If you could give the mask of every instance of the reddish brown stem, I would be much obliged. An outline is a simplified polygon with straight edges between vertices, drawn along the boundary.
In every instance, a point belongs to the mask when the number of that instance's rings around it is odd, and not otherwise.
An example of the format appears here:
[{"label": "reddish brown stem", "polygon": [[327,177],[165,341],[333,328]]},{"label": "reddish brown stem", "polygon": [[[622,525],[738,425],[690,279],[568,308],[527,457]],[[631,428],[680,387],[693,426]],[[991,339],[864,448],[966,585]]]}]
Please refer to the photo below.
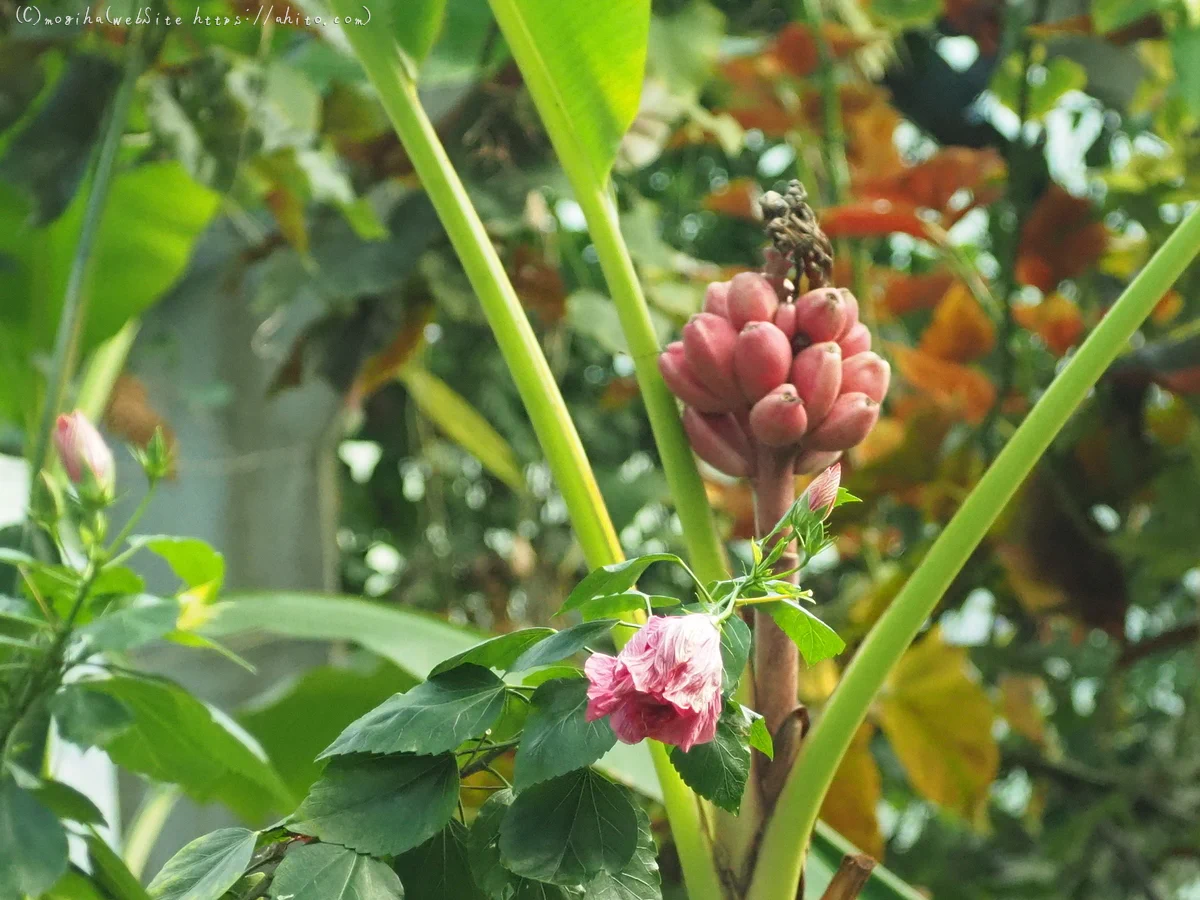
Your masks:
[{"label": "reddish brown stem", "polygon": [[822,900],[855,900],[865,886],[877,861],[866,855],[845,855],[839,868],[822,896]]},{"label": "reddish brown stem", "polygon": [[[798,704],[799,657],[795,645],[765,612],[756,612],[755,619],[754,682],[755,686],[755,704],[775,738],[775,756],[773,762],[757,755],[759,784],[768,810],[772,807],[798,750],[803,720],[795,714]],[[767,535],[795,501],[794,455],[765,449],[760,453],[752,483],[755,513],[755,533],[759,536]],[[776,567],[780,572],[796,568],[797,560],[794,542],[781,557]],[[794,574],[787,577],[794,582],[796,578]]]}]

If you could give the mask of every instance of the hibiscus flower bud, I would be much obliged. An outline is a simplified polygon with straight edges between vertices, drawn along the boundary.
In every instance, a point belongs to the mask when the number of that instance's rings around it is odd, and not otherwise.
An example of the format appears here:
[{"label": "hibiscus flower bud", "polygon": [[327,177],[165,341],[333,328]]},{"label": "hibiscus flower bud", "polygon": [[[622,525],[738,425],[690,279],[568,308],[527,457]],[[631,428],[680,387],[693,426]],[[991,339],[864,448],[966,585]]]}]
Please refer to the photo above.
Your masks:
[{"label": "hibiscus flower bud", "polygon": [[686,360],[684,345],[680,342],[672,342],[658,358],[659,369],[669,389],[686,404],[704,412],[721,412],[729,408],[725,401],[713,394],[697,380]]},{"label": "hibiscus flower bud", "polygon": [[824,419],[833,405],[841,389],[842,369],[842,356],[840,346],[832,341],[810,345],[795,356],[791,373],[791,381],[805,406],[810,426],[816,426]]},{"label": "hibiscus flower bud", "polygon": [[750,322],[744,327],[735,344],[733,361],[737,382],[743,396],[753,404],[787,380],[792,364],[792,351],[789,339],[771,322]]},{"label": "hibiscus flower bud", "polygon": [[806,437],[806,444],[813,449],[829,451],[849,449],[863,440],[874,426],[879,416],[880,406],[864,393],[853,392],[839,396],[824,421]]},{"label": "hibiscus flower bud", "polygon": [[683,330],[683,343],[688,364],[693,374],[710,392],[730,404],[729,408],[742,404],[742,399],[735,383],[733,358],[734,348],[738,335],[727,319],[710,313],[701,313],[692,317]]},{"label": "hibiscus flower bud", "polygon": [[807,498],[808,507],[812,512],[819,513],[822,519],[826,519],[833,508],[839,491],[841,468],[840,463],[835,463],[826,469],[809,484],[802,497]]},{"label": "hibiscus flower bud", "polygon": [[779,301],[775,289],[767,278],[756,272],[744,272],[737,275],[731,280],[728,296],[728,317],[734,328],[739,331],[750,321],[772,321],[779,305]]},{"label": "hibiscus flower bud", "polygon": [[614,733],[621,742],[634,745],[647,737],[686,750],[714,739],[722,705],[721,690],[723,666],[720,647],[720,633],[712,618],[702,613],[667,617],[652,616],[616,656],[593,654],[585,663],[585,673],[589,681],[586,717],[589,722],[607,716]]},{"label": "hibiscus flower bud", "polygon": [[710,283],[706,288],[704,306],[704,311],[728,319],[728,305],[727,305],[730,281]]},{"label": "hibiscus flower bud", "polygon": [[868,351],[856,355],[844,361],[842,371],[841,393],[859,392],[865,394],[877,403],[881,402],[886,394],[890,381],[890,365],[873,352]]},{"label": "hibiscus flower bud", "polygon": [[860,322],[852,326],[849,330],[839,341],[844,359],[848,359],[863,352],[870,350],[871,346],[871,334],[864,323]]},{"label": "hibiscus flower bud", "polygon": [[790,342],[795,336],[797,332],[796,309],[795,304],[791,302],[781,303],[774,317],[774,323],[787,338]]},{"label": "hibiscus flower bud", "polygon": [[689,407],[685,409],[682,420],[692,448],[699,457],[720,471],[732,477],[747,477],[751,472],[753,455],[748,439],[736,419],[729,413],[705,414]]},{"label": "hibiscus flower bud", "polygon": [[837,288],[838,292],[844,303],[847,313],[847,322],[838,338],[839,340],[847,335],[850,330],[859,322],[859,303],[855,295],[848,288]]},{"label": "hibiscus flower bud", "polygon": [[804,435],[808,424],[807,411],[792,385],[783,383],[758,401],[751,410],[749,420],[751,432],[757,441],[772,447],[785,447],[797,444]]},{"label": "hibiscus flower bud", "polygon": [[86,485],[90,480],[106,494],[111,493],[115,485],[115,466],[112,452],[96,428],[81,411],[58,415],[53,436],[57,451],[70,480],[77,485]]},{"label": "hibiscus flower bud", "polygon": [[805,335],[811,342],[816,343],[836,340],[847,328],[850,316],[848,307],[838,290],[831,288],[821,288],[806,293],[795,300],[797,333]]}]

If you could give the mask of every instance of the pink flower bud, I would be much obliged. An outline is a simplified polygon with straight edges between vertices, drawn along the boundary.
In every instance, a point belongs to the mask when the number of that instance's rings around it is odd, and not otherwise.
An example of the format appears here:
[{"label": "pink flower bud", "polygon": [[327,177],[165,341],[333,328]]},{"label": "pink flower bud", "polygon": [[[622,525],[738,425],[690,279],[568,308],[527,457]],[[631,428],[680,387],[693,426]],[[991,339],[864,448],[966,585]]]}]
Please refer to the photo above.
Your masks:
[{"label": "pink flower bud", "polygon": [[813,474],[823,471],[838,461],[842,455],[842,451],[822,451],[807,449],[799,454],[794,463],[794,470],[796,475]]},{"label": "pink flower bud", "polygon": [[839,340],[847,335],[851,328],[859,322],[859,302],[853,293],[848,288],[837,288],[838,292],[844,302],[847,312],[847,321],[842,331],[838,337]]},{"label": "pink flower bud", "polygon": [[792,364],[792,349],[789,341],[782,331],[769,322],[749,322],[738,336],[734,350],[734,369],[738,385],[746,399],[754,403],[787,380]]},{"label": "pink flower bud", "polygon": [[728,298],[728,306],[729,320],[738,332],[750,321],[772,321],[779,303],[775,289],[767,278],[756,272],[744,272],[734,276],[730,283]]},{"label": "pink flower bud", "polygon": [[635,744],[648,737],[684,750],[713,740],[721,708],[722,662],[719,631],[710,616],[698,614],[665,617],[653,616],[631,639],[616,657],[595,653],[585,663],[585,673],[589,681],[586,719],[591,722],[608,715],[615,736],[625,744]]},{"label": "pink flower bud", "polygon": [[751,432],[756,440],[768,446],[785,447],[797,444],[804,436],[808,423],[808,417],[803,403],[797,395],[793,386],[784,383],[773,390],[757,402],[751,409],[749,421]]},{"label": "pink flower bud", "polygon": [[712,393],[726,402],[729,409],[742,404],[742,399],[734,377],[734,348],[738,335],[727,319],[710,313],[701,313],[692,317],[683,330],[683,343],[687,362],[696,379]]},{"label": "pink flower bud", "polygon": [[809,484],[804,493],[810,510],[821,514],[822,519],[826,518],[832,510],[838,494],[840,483],[841,466],[838,462],[826,469]]},{"label": "pink flower bud", "polygon": [[706,287],[704,306],[704,311],[728,319],[728,307],[727,303],[730,284],[729,281],[711,283]]},{"label": "pink flower bud", "polygon": [[669,389],[686,404],[704,412],[722,412],[729,408],[727,403],[713,394],[696,379],[688,364],[682,342],[672,342],[660,355],[658,359],[659,369]]},{"label": "pink flower bud", "polygon": [[860,322],[851,327],[848,331],[839,341],[844,359],[848,359],[860,353],[870,350],[871,346],[871,334],[864,323]]},{"label": "pink flower bud", "polygon": [[850,315],[849,308],[837,289],[822,288],[805,293],[795,301],[797,333],[805,335],[811,342],[816,343],[835,340],[846,330]]},{"label": "pink flower bud", "polygon": [[831,341],[809,346],[796,355],[791,372],[791,381],[806,408],[810,427],[815,427],[824,419],[833,405],[840,391],[842,374],[842,359],[840,347]]},{"label": "pink flower bud", "polygon": [[752,473],[752,449],[746,436],[736,419],[730,413],[704,414],[692,408],[686,408],[682,420],[692,448],[700,458],[722,472],[733,477],[746,477]]},{"label": "pink flower bud", "polygon": [[794,303],[790,302],[781,303],[774,317],[774,324],[783,332],[790,342],[797,332],[796,308]]},{"label": "pink flower bud", "polygon": [[82,412],[77,411],[70,414],[58,415],[53,436],[58,453],[70,480],[76,484],[84,484],[90,476],[100,488],[110,492],[115,485],[115,464],[111,451],[98,431]]},{"label": "pink flower bud", "polygon": [[890,380],[890,365],[873,352],[866,351],[844,361],[842,371],[841,393],[859,392],[865,394],[878,404],[886,395]]},{"label": "pink flower bud", "polygon": [[806,437],[806,445],[812,449],[829,451],[849,449],[863,440],[874,426],[879,417],[880,405],[864,394],[856,392],[844,394],[838,397],[825,420]]}]

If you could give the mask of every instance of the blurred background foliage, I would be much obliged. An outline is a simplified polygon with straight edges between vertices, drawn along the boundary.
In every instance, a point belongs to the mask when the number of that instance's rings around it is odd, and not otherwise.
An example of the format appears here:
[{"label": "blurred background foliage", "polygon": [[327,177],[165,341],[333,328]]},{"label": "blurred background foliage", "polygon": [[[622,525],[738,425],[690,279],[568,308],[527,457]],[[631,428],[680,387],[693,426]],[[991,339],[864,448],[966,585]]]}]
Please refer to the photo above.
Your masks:
[{"label": "blurred background foliage", "polygon": [[[326,589],[401,604],[494,632],[547,621],[584,565],[534,436],[478,305],[378,103],[318,1],[260,9],[256,0],[211,0],[149,9],[184,24],[125,24],[137,7],[119,0],[99,23],[47,23],[83,9],[45,4],[35,24],[10,0],[0,0],[0,415],[7,522],[16,521],[25,488],[18,461],[35,427],[67,275],[88,195],[87,169],[138,32],[147,50],[89,274],[82,391],[106,413],[109,434],[140,444],[161,424],[177,444],[178,468],[156,514],[163,530],[199,531],[227,555],[230,589]],[[1200,191],[1200,7],[1190,0],[721,0],[655,1],[645,94],[614,175],[623,226],[664,340],[699,308],[705,284],[760,263],[757,195],[795,176],[805,181],[838,248],[836,281],[853,288],[897,375],[879,428],[848,460],[847,486],[865,502],[839,510],[837,548],[811,561],[806,574],[827,618],[852,645],[865,634],[1023,414]],[[841,769],[823,818],[935,898],[1200,898],[1200,327],[1200,269],[1193,265],[1047,455],[892,678]],[[484,0],[448,0],[444,25],[421,74],[422,96],[504,259],[570,406],[628,554],[680,548],[679,535],[620,329],[583,222]],[[190,678],[239,714],[298,794],[316,774],[309,750],[408,680],[340,644],[328,650],[265,648],[257,681],[219,661]],[[706,485],[736,561],[752,526],[748,488],[707,471]],[[803,697],[817,712],[839,678],[832,661],[806,672]],[[184,821],[175,846],[204,828]],[[177,666],[169,651],[149,665]]]}]

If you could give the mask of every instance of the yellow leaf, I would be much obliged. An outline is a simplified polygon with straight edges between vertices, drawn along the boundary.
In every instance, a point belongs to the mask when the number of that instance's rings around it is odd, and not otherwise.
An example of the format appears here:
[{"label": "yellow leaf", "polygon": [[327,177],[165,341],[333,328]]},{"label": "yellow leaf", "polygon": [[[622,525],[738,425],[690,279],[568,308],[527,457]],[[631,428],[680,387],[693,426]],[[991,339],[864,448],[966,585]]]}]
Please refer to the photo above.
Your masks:
[{"label": "yellow leaf", "polygon": [[967,363],[987,355],[995,345],[995,326],[964,282],[955,281],[950,286],[934,310],[932,321],[922,334],[919,350],[948,362]]},{"label": "yellow leaf", "polygon": [[1013,731],[1038,745],[1045,744],[1045,723],[1043,714],[1038,702],[1038,695],[1044,688],[1044,683],[1040,677],[1032,675],[1019,675],[1009,674],[1001,677],[999,684],[1001,693],[1004,717]]},{"label": "yellow leaf", "polygon": [[840,678],[839,667],[833,659],[825,659],[814,665],[803,667],[799,675],[798,693],[801,700],[808,706],[820,706],[829,699]]},{"label": "yellow leaf", "polygon": [[937,627],[906,653],[889,677],[875,713],[878,721],[915,790],[927,798],[981,825],[990,785],[998,773],[999,751],[991,730],[996,713],[982,688],[968,676],[968,659],[965,649],[945,644]]},{"label": "yellow leaf", "polygon": [[863,723],[856,733],[839,766],[821,809],[821,818],[860,849],[877,860],[883,860],[884,843],[877,819],[876,808],[882,795],[881,774],[868,746],[875,730],[871,723]]}]

